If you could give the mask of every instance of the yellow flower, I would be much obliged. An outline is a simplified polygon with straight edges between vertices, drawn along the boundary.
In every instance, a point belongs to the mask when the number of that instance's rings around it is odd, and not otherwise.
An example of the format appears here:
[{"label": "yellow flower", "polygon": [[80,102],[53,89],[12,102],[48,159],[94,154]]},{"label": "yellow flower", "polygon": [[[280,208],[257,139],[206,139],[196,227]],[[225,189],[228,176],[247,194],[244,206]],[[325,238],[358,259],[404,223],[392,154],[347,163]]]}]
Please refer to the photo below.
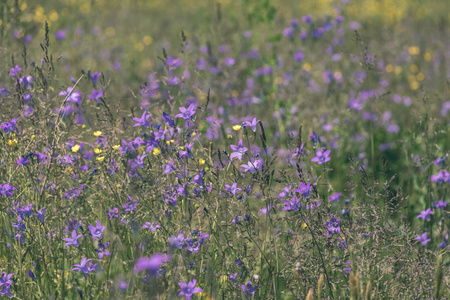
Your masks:
[{"label": "yellow flower", "polygon": [[240,125],[235,125],[231,127],[234,129],[232,130],[238,131],[243,127]]},{"label": "yellow flower", "polygon": [[120,145],[116,145],[112,146],[113,149],[116,150],[120,148]]},{"label": "yellow flower", "polygon": [[166,141],[166,144],[169,145],[170,145],[170,141]]},{"label": "yellow flower", "polygon": [[221,275],[221,281],[224,282],[228,279],[227,275],[223,275],[222,277]]},{"label": "yellow flower", "polygon": [[307,224],[306,223],[302,223],[301,226],[302,229],[308,228]]},{"label": "yellow flower", "polygon": [[94,150],[95,154],[99,154],[103,152],[102,149],[98,148],[94,148]]},{"label": "yellow flower", "polygon": [[99,157],[97,157],[96,160],[101,162],[104,161],[105,157],[103,156]]},{"label": "yellow flower", "polygon": [[176,141],[172,139],[173,140],[170,140],[171,145],[172,144]]},{"label": "yellow flower", "polygon": [[232,135],[227,135],[227,139],[231,139],[232,137]]},{"label": "yellow flower", "polygon": [[202,165],[205,164],[205,160],[200,158],[198,162],[201,166]]},{"label": "yellow flower", "polygon": [[195,132],[193,132],[192,135],[194,137],[198,134]]},{"label": "yellow flower", "polygon": [[157,156],[158,155],[162,152],[161,151],[159,148],[154,148],[153,151],[153,155]]},{"label": "yellow flower", "polygon": [[16,146],[18,143],[18,139],[10,139],[8,140],[7,141],[7,145],[12,148]]},{"label": "yellow flower", "polygon": [[72,152],[76,152],[75,153],[79,151],[80,147],[79,145],[73,145],[75,146],[71,147]]},{"label": "yellow flower", "polygon": [[96,131],[92,134],[97,137],[98,137],[102,135],[102,132],[100,131]]}]

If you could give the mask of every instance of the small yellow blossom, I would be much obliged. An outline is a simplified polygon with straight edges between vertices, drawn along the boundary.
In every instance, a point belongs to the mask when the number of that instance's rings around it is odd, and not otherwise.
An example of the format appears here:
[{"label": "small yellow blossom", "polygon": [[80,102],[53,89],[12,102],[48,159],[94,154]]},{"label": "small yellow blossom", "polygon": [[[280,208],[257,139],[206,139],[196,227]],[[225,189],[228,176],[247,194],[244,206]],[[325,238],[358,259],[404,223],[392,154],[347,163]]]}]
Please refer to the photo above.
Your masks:
[{"label": "small yellow blossom", "polygon": [[96,131],[92,134],[97,137],[98,137],[102,135],[102,132],[100,131]]},{"label": "small yellow blossom", "polygon": [[12,139],[7,140],[7,145],[12,148],[16,146],[18,143],[18,139],[15,138],[15,139],[10,140]]},{"label": "small yellow blossom", "polygon": [[154,148],[152,154],[153,152],[153,155],[157,156],[158,155],[162,152],[161,151],[159,148]]},{"label": "small yellow blossom", "polygon": [[306,223],[302,223],[301,226],[302,229],[308,228],[307,224]]},{"label": "small yellow blossom", "polygon": [[200,158],[199,161],[198,161],[200,165],[201,165],[205,164],[205,160]]},{"label": "small yellow blossom", "polygon": [[227,135],[227,139],[231,139],[232,137],[232,135]]},{"label": "small yellow blossom", "polygon": [[170,141],[166,141],[166,144],[169,145],[170,145]]},{"label": "small yellow blossom", "polygon": [[105,157],[103,156],[99,157],[97,157],[96,160],[101,162],[104,161]]},{"label": "small yellow blossom", "polygon": [[235,125],[231,127],[234,129],[232,130],[238,131],[243,127],[240,125]]},{"label": "small yellow blossom", "polygon": [[98,148],[94,148],[94,150],[95,154],[99,154],[103,152],[102,149]]},{"label": "small yellow blossom", "polygon": [[80,147],[79,145],[73,145],[75,146],[71,147],[72,152],[76,153],[77,152],[79,151]]},{"label": "small yellow blossom", "polygon": [[120,145],[116,145],[112,146],[113,149],[116,150],[120,148]]},{"label": "small yellow blossom", "polygon": [[172,139],[173,140],[170,140],[171,145],[172,144],[176,141]]},{"label": "small yellow blossom", "polygon": [[193,132],[192,135],[194,137],[198,134],[195,132]]}]

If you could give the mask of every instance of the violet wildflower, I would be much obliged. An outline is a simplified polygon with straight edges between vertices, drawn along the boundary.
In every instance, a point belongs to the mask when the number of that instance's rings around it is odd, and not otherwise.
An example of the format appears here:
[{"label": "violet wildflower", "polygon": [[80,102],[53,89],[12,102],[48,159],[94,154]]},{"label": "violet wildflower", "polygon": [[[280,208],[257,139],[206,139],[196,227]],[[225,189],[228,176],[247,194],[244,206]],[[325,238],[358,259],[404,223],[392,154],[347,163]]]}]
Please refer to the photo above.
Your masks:
[{"label": "violet wildflower", "polygon": [[103,236],[102,233],[106,227],[107,226],[102,227],[102,225],[100,221],[97,221],[96,227],[92,226],[94,225],[89,225],[88,227],[94,240],[97,239],[102,239]]},{"label": "violet wildflower", "polygon": [[256,132],[256,127],[258,122],[259,124],[260,120],[256,120],[256,118],[252,118],[254,119],[250,122],[251,121],[246,121],[245,120],[244,125],[250,127],[253,132]]},{"label": "violet wildflower", "polygon": [[243,220],[243,217],[239,215],[237,216],[233,219],[232,220],[230,223],[230,224],[234,223],[235,224],[239,224],[237,225],[241,224],[240,221],[242,218]]},{"label": "violet wildflower", "polygon": [[167,126],[174,127],[175,125],[174,119],[168,114],[164,112],[163,113],[163,117],[160,117],[165,121],[165,125]]},{"label": "violet wildflower", "polygon": [[449,203],[442,201],[444,200],[439,200],[438,202],[434,202],[433,205],[433,206],[442,210],[447,207],[447,204]]},{"label": "violet wildflower", "polygon": [[104,255],[109,256],[111,256],[111,254],[107,249],[110,244],[110,242],[109,241],[104,244],[100,241],[99,240],[98,247],[98,248],[94,250],[98,253],[98,257],[100,261],[102,259]]},{"label": "violet wildflower", "polygon": [[17,77],[18,73],[23,71],[22,70],[19,66],[20,65],[16,65],[15,67],[10,69],[10,75],[13,77]]},{"label": "violet wildflower", "polygon": [[251,174],[253,174],[260,168],[260,164],[262,164],[262,161],[258,159],[253,159],[253,161],[250,161],[246,164],[241,165],[242,168],[244,168],[244,172],[246,172],[250,171]]},{"label": "violet wildflower", "polygon": [[70,245],[77,247],[79,246],[78,239],[79,238],[84,236],[82,234],[78,235],[77,234],[76,230],[73,230],[72,233],[72,237],[70,238],[64,238],[63,240],[67,242],[64,246],[66,247]]},{"label": "violet wildflower", "polygon": [[248,148],[244,147],[242,143],[242,139],[240,139],[237,146],[235,145],[230,145],[230,146],[234,152],[230,155],[230,159],[237,158],[241,161],[242,160],[242,156],[247,152]]},{"label": "violet wildflower", "polygon": [[339,201],[340,195],[342,195],[342,192],[337,192],[333,193],[330,197],[330,203],[335,201]]},{"label": "violet wildflower", "polygon": [[318,162],[319,165],[323,164],[331,160],[330,156],[329,158],[330,152],[330,150],[323,151],[323,149],[321,149],[316,152],[316,158],[315,156],[312,160],[311,158],[311,162]]},{"label": "violet wildflower", "polygon": [[437,175],[431,175],[431,179],[432,183],[434,181],[438,183],[438,184],[442,184],[444,182],[450,182],[450,173],[447,171],[440,170]]},{"label": "violet wildflower", "polygon": [[313,147],[315,147],[316,143],[320,143],[320,139],[316,132],[314,130],[311,135],[308,135],[308,136],[311,140],[313,144]]},{"label": "violet wildflower", "polygon": [[299,208],[300,199],[297,199],[295,195],[295,193],[292,197],[291,201],[285,200],[285,204],[286,206],[281,210],[291,210],[298,211],[300,207]]},{"label": "violet wildflower", "polygon": [[187,298],[185,299],[191,299],[193,293],[202,293],[203,291],[201,288],[197,287],[196,286],[196,279],[194,279],[187,284],[183,282],[180,282],[178,283],[181,289],[178,293],[179,296],[183,295]]},{"label": "violet wildflower", "polygon": [[123,212],[119,211],[117,207],[114,207],[111,211],[111,208],[107,214],[109,216],[110,216],[109,220],[113,219],[114,218],[118,218],[119,214]]},{"label": "violet wildflower", "polygon": [[94,72],[91,76],[89,73],[89,76],[91,80],[94,85],[96,84],[99,78],[102,74],[103,73],[98,72]]},{"label": "violet wildflower", "polygon": [[250,281],[248,281],[246,285],[241,285],[242,291],[249,297],[251,297],[256,291],[259,287],[260,286],[253,286],[252,282]]},{"label": "violet wildflower", "polygon": [[444,241],[443,242],[439,244],[439,247],[442,249],[447,247],[448,245],[448,240],[449,236],[447,233],[444,238]]},{"label": "violet wildflower", "polygon": [[230,185],[225,184],[225,190],[228,191],[234,195],[237,194],[235,193],[242,190],[242,189],[237,187],[237,183],[234,183],[234,184],[230,186]]},{"label": "violet wildflower", "polygon": [[26,274],[33,280],[31,281],[36,281],[36,279],[35,275],[32,270],[28,270],[30,271],[26,271]]},{"label": "violet wildflower", "polygon": [[45,214],[46,208],[42,208],[41,210],[37,210],[36,213],[36,215],[38,219],[41,223],[44,223],[45,219]]},{"label": "violet wildflower", "polygon": [[278,197],[283,198],[288,196],[291,195],[291,190],[292,186],[290,185],[291,186],[287,186],[283,188],[283,193],[282,191],[279,195],[278,193]]},{"label": "violet wildflower", "polygon": [[427,210],[421,211],[419,215],[415,218],[417,219],[421,218],[426,221],[430,220],[432,214],[433,216],[434,212],[429,208]]},{"label": "violet wildflower", "polygon": [[426,232],[421,235],[422,236],[418,236],[417,235],[416,240],[421,241],[422,246],[425,246],[429,241],[430,243],[431,239],[427,238],[427,232]]},{"label": "violet wildflower", "polygon": [[171,256],[167,254],[163,254],[157,253],[155,254],[154,254],[150,257],[142,257],[138,259],[135,265],[134,270],[135,273],[138,273],[145,270],[145,271],[149,272],[151,276],[157,276],[160,268],[162,264],[170,261],[171,260]]},{"label": "violet wildflower", "polygon": [[147,113],[145,110],[141,118],[133,118],[134,121],[137,122],[133,127],[142,126],[146,128],[149,128],[150,126],[150,122],[148,120],[151,116],[153,114],[149,113],[150,114],[146,115]]},{"label": "violet wildflower", "polygon": [[312,189],[310,180],[306,185],[302,182],[300,184],[300,189],[295,189],[296,192],[300,193],[306,198],[308,198],[310,194],[310,190]]},{"label": "violet wildflower", "polygon": [[169,238],[169,246],[172,248],[176,248],[180,249],[184,246],[182,244],[184,240],[184,238],[180,229],[178,236],[173,236]]},{"label": "violet wildflower", "polygon": [[151,223],[149,222],[145,222],[145,226],[144,224],[141,228],[148,228],[154,233],[156,230],[157,229],[162,227],[155,222]]},{"label": "violet wildflower", "polygon": [[75,270],[82,272],[85,277],[89,277],[88,276],[91,271],[94,271],[97,264],[88,263],[91,265],[87,266],[87,262],[89,262],[93,259],[86,259],[84,256],[81,261],[79,265],[75,264],[73,267],[72,271],[76,271]]},{"label": "violet wildflower", "polygon": [[14,119],[14,118],[9,122],[3,122],[1,125],[1,129],[6,133],[12,132],[15,131],[16,123],[19,119],[20,118]]},{"label": "violet wildflower", "polygon": [[333,235],[337,233],[338,235],[340,232],[340,225],[341,221],[340,219],[336,219],[333,215],[330,219],[330,221],[324,223],[324,225],[326,225],[328,227],[326,236],[328,236]]},{"label": "violet wildflower", "polygon": [[187,109],[183,107],[179,107],[179,110],[182,112],[179,114],[175,115],[175,118],[182,118],[187,121],[189,121],[191,118],[196,112],[194,104],[191,104]]},{"label": "violet wildflower", "polygon": [[76,105],[81,105],[82,101],[82,97],[80,92],[77,90],[73,91],[73,89],[72,87],[68,87],[66,91],[62,91],[57,95],[67,97],[66,102],[72,102],[78,104]]},{"label": "violet wildflower", "polygon": [[101,90],[101,89],[97,91],[98,90],[94,89],[93,88],[92,93],[93,94],[87,95],[88,98],[93,100],[97,102],[98,103],[100,103],[100,98],[104,97],[103,96],[103,90]]},{"label": "violet wildflower", "polygon": [[27,157],[21,156],[17,161],[17,163],[19,167],[21,166],[25,166],[29,165],[30,162]]}]

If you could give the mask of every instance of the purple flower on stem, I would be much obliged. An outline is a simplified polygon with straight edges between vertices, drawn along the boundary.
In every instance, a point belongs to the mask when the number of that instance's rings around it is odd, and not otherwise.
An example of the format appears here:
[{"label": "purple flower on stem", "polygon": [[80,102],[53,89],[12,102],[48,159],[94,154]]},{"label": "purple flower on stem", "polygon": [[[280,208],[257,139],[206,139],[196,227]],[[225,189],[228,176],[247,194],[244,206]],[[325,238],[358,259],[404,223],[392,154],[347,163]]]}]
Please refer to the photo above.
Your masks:
[{"label": "purple flower on stem", "polygon": [[104,244],[100,241],[99,240],[98,247],[98,248],[94,250],[98,253],[98,257],[100,261],[102,259],[104,255],[109,256],[111,256],[111,254],[107,249],[110,243],[109,241]]},{"label": "purple flower on stem", "polygon": [[433,206],[442,210],[447,207],[447,204],[449,203],[442,201],[444,200],[439,200],[438,202],[434,202],[433,205]]},{"label": "purple flower on stem", "polygon": [[152,276],[157,276],[160,268],[162,264],[167,262],[171,260],[171,256],[167,254],[161,254],[157,253],[149,257],[142,257],[138,259],[134,268],[134,273],[138,273],[145,270],[145,271],[149,272]]},{"label": "purple flower on stem", "polygon": [[419,215],[415,218],[417,219],[421,218],[426,221],[430,220],[432,214],[433,216],[434,212],[429,208],[427,210],[421,211]]},{"label": "purple flower on stem", "polygon": [[174,162],[171,158],[166,166],[165,164],[164,166],[165,168],[163,174],[168,174],[172,172],[172,171],[176,171],[176,168],[173,166]]},{"label": "purple flower on stem", "polygon": [[450,173],[447,171],[440,170],[437,175],[431,175],[431,179],[432,183],[434,181],[438,183],[438,184],[442,184],[444,182],[450,182]]},{"label": "purple flower on stem", "polygon": [[16,65],[15,67],[10,69],[10,75],[13,77],[17,77],[18,73],[23,71],[22,70],[19,66],[20,65]]},{"label": "purple flower on stem", "polygon": [[248,281],[246,285],[241,285],[242,291],[249,297],[251,297],[256,291],[259,287],[260,286],[253,286],[252,282],[250,281]]},{"label": "purple flower on stem", "polygon": [[300,207],[299,208],[300,199],[297,199],[294,194],[291,201],[287,201],[289,200],[285,200],[285,204],[286,206],[281,210],[291,210],[298,211]]},{"label": "purple flower on stem", "polygon": [[0,278],[0,286],[6,285],[8,286],[12,284],[12,281],[9,279],[14,275],[16,274],[12,273],[7,275],[5,272],[3,272]]},{"label": "purple flower on stem", "polygon": [[28,270],[30,271],[26,271],[26,274],[34,281],[36,281],[36,279],[35,275],[32,270]]},{"label": "purple flower on stem", "polygon": [[98,103],[100,103],[100,98],[104,97],[103,96],[103,90],[101,90],[101,89],[97,91],[98,90],[94,89],[93,88],[92,93],[93,94],[87,95],[88,98],[93,100],[97,102]]},{"label": "purple flower on stem", "polygon": [[172,117],[168,114],[164,112],[163,113],[163,117],[160,117],[165,121],[165,125],[167,126],[174,127],[175,125],[175,123]]},{"label": "purple flower on stem", "polygon": [[231,160],[232,159],[236,157],[237,158],[241,161],[244,154],[248,149],[249,148],[244,147],[242,143],[242,139],[240,139],[237,146],[235,145],[230,145],[230,146],[234,152],[230,155]]},{"label": "purple flower on stem", "polygon": [[242,189],[237,187],[237,183],[234,183],[234,184],[230,186],[230,185],[225,184],[225,190],[230,192],[234,195],[237,194],[235,193],[242,190]]},{"label": "purple flower on stem", "polygon": [[78,235],[77,234],[76,230],[73,230],[72,233],[72,237],[70,238],[64,238],[63,240],[67,242],[64,246],[66,247],[70,245],[77,247],[79,246],[78,239],[79,238],[84,236],[82,234]]},{"label": "purple flower on stem", "polygon": [[178,283],[181,289],[178,293],[179,296],[183,295],[187,298],[185,299],[191,299],[193,293],[202,293],[203,291],[201,288],[197,287],[196,286],[196,279],[194,279],[187,284],[183,282],[180,282]]},{"label": "purple flower on stem", "polygon": [[100,221],[97,221],[96,227],[95,227],[91,225],[88,226],[89,229],[93,238],[96,239],[102,239],[103,236],[102,233],[106,227],[107,226],[102,227],[102,225]]},{"label": "purple flower on stem", "polygon": [[111,217],[110,218],[109,220],[113,219],[114,218],[118,218],[119,214],[123,212],[119,211],[117,207],[115,207],[111,210],[110,208],[110,211],[106,214]]},{"label": "purple flower on stem", "polygon": [[87,262],[91,261],[93,259],[86,259],[84,256],[81,261],[79,265],[75,264],[73,267],[72,271],[78,270],[78,271],[82,272],[85,277],[89,277],[88,276],[91,271],[94,271],[97,264],[88,263],[91,265],[87,266]]},{"label": "purple flower on stem", "polygon": [[310,190],[312,189],[311,184],[311,182],[309,182],[305,185],[302,181],[300,184],[300,189],[295,189],[296,192],[300,193],[306,198],[308,198],[310,194]]},{"label": "purple flower on stem", "polygon": [[0,196],[5,196],[5,195],[9,198],[11,198],[13,195],[13,191],[17,189],[17,188],[12,186],[7,183],[3,184],[0,184]]},{"label": "purple flower on stem", "polygon": [[142,126],[146,128],[149,128],[150,126],[150,122],[148,120],[151,116],[153,114],[149,113],[150,114],[146,115],[147,113],[145,110],[141,118],[133,118],[134,121],[137,122],[133,127]]},{"label": "purple flower on stem", "polygon": [[330,197],[330,203],[335,201],[339,201],[340,195],[342,195],[342,192],[337,192],[333,193]]},{"label": "purple flower on stem", "polygon": [[94,72],[93,74],[89,76],[91,80],[94,85],[96,84],[99,78],[102,74],[103,73],[98,72]]},{"label": "purple flower on stem", "polygon": [[250,127],[253,132],[256,132],[256,127],[258,122],[259,124],[260,120],[256,120],[256,118],[252,118],[254,119],[250,122],[251,121],[245,121],[245,124],[243,125]]},{"label": "purple flower on stem", "polygon": [[179,107],[179,110],[182,112],[179,114],[175,115],[175,118],[182,118],[187,121],[189,121],[191,118],[196,112],[194,104],[191,104],[187,109],[183,107]]},{"label": "purple flower on stem", "polygon": [[16,123],[19,119],[20,118],[14,119],[14,118],[9,122],[3,122],[1,125],[2,130],[6,133],[7,133],[11,132],[15,130]]},{"label": "purple flower on stem", "polygon": [[242,168],[244,168],[244,172],[250,171],[253,174],[259,169],[262,162],[262,161],[258,159],[254,159],[253,161],[250,161],[246,164],[241,165]]},{"label": "purple flower on stem", "polygon": [[323,164],[331,160],[330,156],[329,158],[330,152],[330,150],[323,151],[322,149],[321,149],[316,152],[316,158],[315,156],[312,160],[311,158],[311,162],[318,162],[319,165]]},{"label": "purple flower on stem", "polygon": [[148,228],[154,233],[156,230],[157,229],[162,227],[155,222],[151,223],[149,222],[145,222],[145,225],[142,226],[143,230],[144,228]]},{"label": "purple flower on stem", "polygon": [[82,97],[80,92],[77,90],[73,91],[73,89],[72,87],[68,87],[66,91],[62,91],[57,95],[67,97],[66,103],[67,102],[72,102],[78,104],[76,105],[81,105],[82,101]]},{"label": "purple flower on stem", "polygon": [[432,240],[428,238],[427,237],[427,232],[423,233],[421,236],[417,236],[416,239],[416,240],[421,241],[422,246],[424,246],[430,241]]},{"label": "purple flower on stem", "polygon": [[337,233],[338,235],[340,232],[340,226],[341,220],[339,219],[337,219],[333,216],[332,215],[329,222],[325,222],[324,225],[326,225],[328,227],[326,236],[328,236],[333,235]]},{"label": "purple flower on stem", "polygon": [[169,246],[173,248],[176,248],[181,249],[183,245],[182,244],[184,240],[184,238],[180,229],[178,236],[173,236],[169,238]]},{"label": "purple flower on stem", "polygon": [[17,163],[19,167],[21,166],[25,166],[29,165],[30,162],[27,157],[21,156],[17,161]]}]

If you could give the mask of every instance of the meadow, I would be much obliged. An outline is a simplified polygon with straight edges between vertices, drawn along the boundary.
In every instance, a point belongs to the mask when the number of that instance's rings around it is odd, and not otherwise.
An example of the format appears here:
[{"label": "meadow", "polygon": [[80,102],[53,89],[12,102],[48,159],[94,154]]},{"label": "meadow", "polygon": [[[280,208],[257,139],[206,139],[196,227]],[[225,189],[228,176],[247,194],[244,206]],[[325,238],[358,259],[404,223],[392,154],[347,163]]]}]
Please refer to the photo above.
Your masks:
[{"label": "meadow", "polygon": [[450,188],[449,157],[450,147],[450,8],[446,0],[307,0],[109,0],[0,0],[0,296],[20,299],[450,299],[450,291]]}]

